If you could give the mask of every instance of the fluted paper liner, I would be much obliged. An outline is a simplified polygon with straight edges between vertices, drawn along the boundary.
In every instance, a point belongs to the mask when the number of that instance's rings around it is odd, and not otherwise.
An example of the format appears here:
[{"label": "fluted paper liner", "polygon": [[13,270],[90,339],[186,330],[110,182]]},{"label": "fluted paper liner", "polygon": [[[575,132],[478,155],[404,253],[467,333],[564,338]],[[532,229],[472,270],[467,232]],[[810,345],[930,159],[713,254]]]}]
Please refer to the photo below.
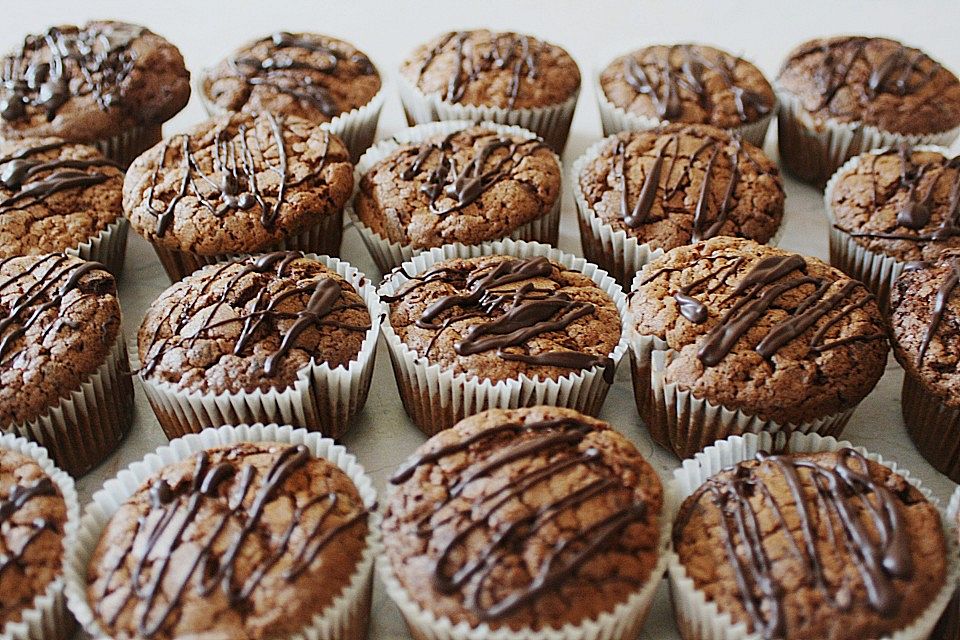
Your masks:
[{"label": "fluted paper liner", "polygon": [[[62,572],[47,585],[44,592],[36,596],[31,604],[21,612],[21,621],[8,623],[0,630],[0,637],[4,640],[66,640],[72,636],[75,626],[75,621],[67,608],[64,593],[65,578]],[[73,479],[65,472],[56,467],[44,448],[30,441],[12,434],[0,435],[0,448],[19,453],[33,459],[58,488],[65,502],[67,519],[65,524],[63,542],[64,566],[67,553],[75,546],[80,517],[80,509]]]},{"label": "fluted paper liner", "polygon": [[129,128],[116,135],[96,140],[91,143],[104,155],[120,165],[125,169],[142,153],[162,140],[162,124],[154,125],[140,125]]},{"label": "fluted paper liner", "polygon": [[265,391],[212,393],[182,390],[172,383],[141,376],[144,391],[167,437],[171,439],[190,433],[196,433],[206,428],[232,424],[263,422],[275,422],[303,427],[332,438],[340,438],[366,402],[374,366],[381,319],[384,310],[373,283],[349,263],[330,257],[305,254],[307,258],[319,261],[349,282],[363,299],[370,316],[371,325],[365,335],[359,352],[349,364],[332,367],[326,362],[313,361],[298,371],[296,382],[290,387]]},{"label": "fluted paper liner", "polygon": [[904,375],[901,400],[903,419],[910,438],[924,458],[936,469],[955,482],[960,482],[960,408],[950,406],[930,389],[910,371],[905,371]]},{"label": "fluted paper liner", "polygon": [[[604,139],[595,143],[581,156],[574,162],[569,178],[575,200],[582,247],[585,258],[605,269],[624,287],[629,287],[638,272],[648,263],[662,256],[666,252],[661,248],[656,248],[629,234],[624,230],[615,228],[601,218],[588,204],[580,184],[580,177],[587,165],[597,157],[609,139]],[[766,245],[777,246],[784,230],[784,220]]]},{"label": "fluted paper liner", "polygon": [[[786,450],[793,453],[833,452],[845,448],[853,448],[869,459],[884,465],[910,482],[940,511],[947,545],[947,568],[944,585],[926,610],[918,614],[912,624],[881,640],[927,640],[953,592],[960,572],[960,566],[955,525],[948,520],[940,506],[939,500],[908,471],[876,454],[872,454],[847,442],[812,434],[761,433],[732,437],[718,442],[685,461],[674,473],[673,480],[669,484],[676,499],[676,508],[711,476],[739,462],[753,458],[758,451],[775,451]],[[670,550],[668,574],[675,618],[684,638],[688,640],[761,640],[760,633],[749,634],[745,623],[733,624],[730,613],[722,613],[714,602],[707,600],[706,594],[696,589],[694,582],[688,575],[677,554]]]},{"label": "fluted paper liner", "polygon": [[[958,640],[960,636],[960,594],[955,592],[953,597],[948,604],[946,610],[942,615],[939,624],[930,637],[934,640]],[[947,512],[947,519],[956,525],[958,516],[960,512],[960,487],[952,495]]]},{"label": "fluted paper liner", "polygon": [[124,337],[121,331],[103,363],[75,389],[66,393],[42,415],[31,421],[7,426],[5,430],[36,442],[43,446],[58,466],[74,476],[82,475],[98,464],[116,449],[130,428],[133,410],[133,389]]},{"label": "fluted paper liner", "polygon": [[960,127],[941,132],[918,135],[901,134],[885,131],[875,126],[858,121],[852,122],[842,122],[834,118],[817,119],[804,109],[799,99],[781,87],[775,87],[779,103],[778,120],[780,154],[783,165],[802,180],[821,185],[850,158],[874,149],[892,147],[904,142],[912,145],[932,145],[949,146],[960,134]]},{"label": "fluted paper liner", "polygon": [[508,108],[462,104],[445,101],[439,93],[425,94],[407,80],[402,74],[398,74],[397,80],[401,101],[409,124],[423,124],[431,122],[451,120],[468,120],[474,122],[485,121],[508,125],[516,125],[536,133],[557,153],[562,153],[567,139],[579,95],[580,87],[564,102],[537,108]]},{"label": "fluted paper liner", "polygon": [[664,508],[659,516],[661,520],[658,560],[647,581],[641,589],[594,619],[587,619],[577,624],[568,624],[558,629],[552,627],[539,630],[528,628],[514,630],[507,626],[496,629],[485,623],[473,628],[466,622],[455,623],[445,616],[439,617],[433,612],[422,608],[404,587],[394,573],[390,560],[384,553],[379,556],[376,565],[377,575],[385,586],[387,594],[399,608],[412,635],[418,640],[625,640],[637,638],[643,626],[665,571],[671,545],[672,519],[676,509],[673,504],[676,500],[664,486]]},{"label": "fluted paper liner", "polygon": [[[670,121],[651,117],[629,112],[624,109],[613,104],[607,97],[601,83],[601,70],[594,71],[595,88],[604,136],[608,136],[625,131],[646,131],[662,125],[670,124]],[[743,124],[739,126],[726,129],[732,134],[740,134],[744,140],[762,149],[770,123],[777,111],[777,100],[775,95],[773,106],[768,114],[753,122]]]},{"label": "fluted paper liner", "polygon": [[376,513],[377,493],[364,469],[344,447],[318,434],[287,426],[256,424],[220,427],[176,439],[123,470],[94,495],[84,511],[76,541],[69,553],[65,569],[67,598],[70,609],[86,632],[96,639],[109,638],[96,621],[87,597],[87,568],[104,529],[125,501],[141,486],[165,466],[185,460],[202,450],[245,442],[274,442],[306,446],[314,457],[326,459],[345,472],[357,488],[365,506],[371,510],[365,549],[347,585],[326,609],[314,617],[309,626],[283,640],[363,640],[366,636],[369,613],[374,558],[380,554],[380,516]]},{"label": "fluted paper liner", "polygon": [[129,221],[121,216],[101,230],[95,237],[75,247],[65,249],[66,253],[80,258],[87,261],[98,262],[104,265],[110,273],[117,277],[121,274],[124,262],[128,235]]},{"label": "fluted paper liner", "polygon": [[[836,227],[836,219],[832,207],[833,191],[840,179],[858,168],[862,155],[857,155],[845,162],[827,182],[824,193],[824,205],[829,225],[830,243],[830,263],[851,277],[864,283],[870,292],[876,295],[883,311],[889,306],[889,297],[894,282],[902,273],[907,262],[885,254],[873,251],[857,243],[851,234]],[[947,148],[933,145],[918,145],[913,148],[918,151],[930,151],[939,153],[948,158],[954,156]],[[888,148],[872,149],[870,153],[878,155],[885,152]]]},{"label": "fluted paper liner", "polygon": [[[496,382],[470,374],[454,374],[451,370],[420,356],[403,342],[389,324],[389,305],[383,305],[387,316],[383,328],[402,402],[408,415],[424,433],[431,435],[450,427],[463,418],[491,408],[515,408],[543,405],[566,407],[594,416],[598,415],[611,385],[604,380],[603,369],[599,367],[574,372],[556,379],[531,378],[523,374],[516,378]],[[615,303],[622,319],[626,308],[626,297],[621,288],[606,272],[585,260],[540,243],[507,240],[476,245],[449,244],[419,254],[385,279],[378,292],[383,296],[395,294],[408,279],[407,275],[417,275],[425,272],[434,264],[451,258],[468,258],[492,255],[506,255],[522,258],[543,256],[591,278]],[[629,347],[622,326],[621,339],[609,355],[616,367]]]},{"label": "fluted paper liner", "polygon": [[[356,228],[381,274],[385,274],[426,249],[417,249],[385,238],[363,223],[356,214],[353,204],[362,178],[374,165],[402,146],[419,143],[432,137],[448,134],[473,126],[474,122],[466,120],[435,122],[418,125],[399,132],[391,138],[380,142],[366,151],[357,163],[354,174],[354,194],[346,208],[349,218]],[[535,241],[553,245],[557,245],[561,210],[562,193],[561,189],[552,208],[545,214],[518,227],[505,237],[516,240]],[[483,122],[482,126],[503,135],[517,136],[526,139],[537,139],[537,134],[520,127]],[[560,171],[562,183],[563,166],[559,157],[554,153]]]}]

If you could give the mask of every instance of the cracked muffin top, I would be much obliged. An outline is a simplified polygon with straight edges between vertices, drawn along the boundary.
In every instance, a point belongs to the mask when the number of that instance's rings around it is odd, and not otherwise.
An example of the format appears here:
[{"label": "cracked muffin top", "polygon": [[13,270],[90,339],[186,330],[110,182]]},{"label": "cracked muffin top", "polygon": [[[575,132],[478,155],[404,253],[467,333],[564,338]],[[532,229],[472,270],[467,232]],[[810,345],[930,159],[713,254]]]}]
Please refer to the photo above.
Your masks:
[{"label": "cracked muffin top", "polygon": [[232,262],[207,266],[168,288],[149,308],[137,335],[142,378],[175,385],[181,390],[216,394],[287,388],[297,381],[299,371],[314,361],[335,368],[355,360],[372,321],[366,305],[352,285],[322,263],[296,252],[275,252]]},{"label": "cracked muffin top", "polygon": [[425,94],[438,94],[443,101],[471,105],[516,109],[544,107],[562,103],[575,95],[580,86],[580,72],[575,62],[565,50],[558,46],[528,35],[509,32],[482,30],[447,32],[420,46],[402,63],[400,71],[405,80]]},{"label": "cracked muffin top", "polygon": [[8,623],[21,621],[25,610],[31,609],[35,598],[44,593],[51,582],[63,573],[64,539],[68,517],[66,502],[60,490],[35,460],[17,452],[0,447],[0,513],[3,525],[0,529],[0,568],[0,632]]},{"label": "cracked muffin top", "polygon": [[494,628],[540,630],[585,622],[611,610],[645,585],[657,563],[664,492],[657,474],[631,443],[605,423],[565,408],[536,407],[516,410],[490,410],[464,420],[426,441],[398,470],[391,481],[397,488],[387,503],[383,528],[386,553],[396,578],[419,606],[454,623],[466,622],[473,628],[484,622]]},{"label": "cracked muffin top", "polygon": [[400,340],[420,357],[451,371],[494,381],[517,378],[522,375],[543,380],[560,378],[585,369],[601,367],[609,384],[616,369],[610,356],[621,338],[620,317],[615,302],[587,276],[542,257],[520,258],[498,255],[465,259],[456,258],[439,262],[399,286],[393,295],[380,295],[390,306],[390,325]]},{"label": "cracked muffin top", "polygon": [[505,237],[521,226],[550,212],[560,198],[561,170],[557,156],[540,140],[496,133],[492,128],[478,125],[399,148],[371,167],[362,177],[354,204],[356,214],[365,225],[387,240],[420,249],[456,242],[473,244]]},{"label": "cracked muffin top", "polygon": [[177,48],[163,38],[140,26],[114,21],[94,21],[81,26],[64,25],[52,27],[44,33],[26,36],[20,46],[5,55],[0,63],[3,81],[0,90],[0,138],[57,136],[71,141],[88,142],[115,135],[131,127],[157,125],[171,118],[187,104],[190,94],[190,75]]},{"label": "cracked muffin top", "polygon": [[87,568],[87,597],[99,626],[115,639],[227,638],[245,640],[289,637],[304,630],[346,588],[363,554],[368,528],[368,511],[351,479],[330,461],[313,457],[305,446],[266,442],[248,442],[205,450],[159,469],[118,508],[104,530]]},{"label": "cracked muffin top", "polygon": [[631,294],[628,325],[635,340],[648,335],[665,342],[672,353],[667,359],[663,380],[693,393],[694,397],[782,424],[803,423],[851,409],[871,391],[883,373],[888,351],[887,328],[873,295],[861,284],[819,260],[735,238],[722,237],[675,249],[646,265],[640,273],[640,284]]},{"label": "cracked muffin top", "polygon": [[760,70],[749,62],[720,49],[704,45],[679,44],[648,46],[616,58],[601,72],[600,83],[605,97],[614,105],[632,114],[673,122],[709,124],[721,128],[733,128],[758,121],[772,112],[776,102],[773,89]]},{"label": "cracked muffin top", "polygon": [[0,257],[49,253],[77,247],[95,237],[122,215],[122,196],[123,172],[96,149],[86,145],[70,143],[58,138],[25,138],[18,140],[0,141]]},{"label": "cracked muffin top", "polygon": [[889,636],[912,623],[929,605],[943,586],[946,574],[946,546],[938,510],[920,492],[898,474],[848,448],[832,453],[761,455],[715,474],[682,503],[673,531],[674,548],[688,575],[700,591],[736,624],[743,623],[759,637],[792,640],[856,640]]},{"label": "cracked muffin top", "polygon": [[106,361],[120,331],[121,315],[114,278],[98,263],[86,262],[61,252],[36,256],[0,258],[0,427],[6,428],[34,420],[56,405],[61,397],[76,389]]},{"label": "cracked muffin top", "polygon": [[960,157],[948,158],[936,151],[919,150],[903,145],[883,152],[861,154],[856,166],[837,176],[830,199],[830,208],[836,227],[850,235],[856,243],[874,252],[889,256],[901,261],[936,261],[946,252],[960,250]]},{"label": "cracked muffin top", "polygon": [[779,228],[783,217],[785,194],[777,166],[760,149],[723,130],[707,125],[670,124],[650,131],[619,133],[606,139],[595,157],[586,163],[577,179],[580,192],[591,211],[607,224],[653,247],[665,250],[721,235],[744,237],[764,243],[770,240]]},{"label": "cracked muffin top", "polygon": [[375,67],[365,54],[344,41],[320,34],[277,32],[244,45],[203,75],[200,87],[208,101],[223,111],[269,112],[299,117],[314,122],[328,122],[335,117],[367,104],[381,88],[381,79]]},{"label": "cracked muffin top", "polygon": [[838,36],[807,41],[794,49],[783,64],[776,82],[778,90],[785,91],[799,100],[803,109],[819,120],[833,119],[842,122],[862,122],[886,131],[903,134],[924,134],[944,132],[960,125],[960,80],[950,71],[921,51],[890,39],[859,36]]},{"label": "cracked muffin top", "polygon": [[168,248],[207,256],[234,253],[256,253],[297,234],[323,218],[339,214],[353,190],[353,170],[346,147],[339,138],[307,120],[268,113],[256,114],[235,113],[211,119],[184,133],[167,138],[138,157],[127,171],[123,192],[124,210],[136,231],[152,242]]}]

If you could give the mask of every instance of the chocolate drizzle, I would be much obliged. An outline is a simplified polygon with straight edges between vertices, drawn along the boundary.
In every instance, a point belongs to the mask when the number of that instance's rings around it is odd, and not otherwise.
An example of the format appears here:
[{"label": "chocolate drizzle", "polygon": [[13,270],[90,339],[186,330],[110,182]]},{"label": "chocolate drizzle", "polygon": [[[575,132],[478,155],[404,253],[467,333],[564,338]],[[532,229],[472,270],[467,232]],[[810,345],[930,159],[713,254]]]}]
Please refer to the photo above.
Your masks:
[{"label": "chocolate drizzle", "polygon": [[[655,516],[605,460],[600,450],[583,445],[595,428],[574,418],[558,418],[533,422],[500,424],[450,444],[409,459],[390,480],[396,486],[413,478],[417,470],[469,451],[476,455],[491,452],[456,475],[426,517],[416,523],[418,536],[431,539],[434,527],[452,517],[466,518],[466,526],[449,539],[436,541],[440,552],[433,565],[434,587],[442,594],[464,593],[464,603],[483,621],[501,619],[570,581],[591,558],[615,545],[632,523],[650,523]],[[512,556],[522,556],[529,541],[561,519],[579,524],[579,530],[545,550],[538,568],[529,568],[532,578],[526,585],[490,585],[491,575]],[[557,499],[542,501],[540,488],[577,469],[582,469],[586,478],[576,488]],[[523,465],[519,476],[477,499],[467,497],[468,490],[481,485],[490,486],[497,471],[515,462]],[[573,516],[593,500],[605,500],[612,512],[598,521],[585,523]],[[477,536],[486,534],[488,539],[478,552],[469,552]],[[469,500],[465,513],[462,509],[462,500]],[[545,459],[545,464],[535,464],[539,457]]]},{"label": "chocolate drizzle", "polygon": [[950,270],[941,285],[935,297],[930,320],[919,350],[917,360],[917,366],[921,368],[925,356],[931,342],[943,320],[950,298],[960,283],[960,259],[953,258],[948,263]]},{"label": "chocolate drizzle", "polygon": [[6,528],[23,527],[31,527],[31,533],[21,540],[18,549],[8,548],[8,553],[0,554],[0,575],[9,567],[16,565],[20,565],[31,544],[39,538],[44,531],[60,532],[56,523],[46,518],[37,518],[27,523],[11,523],[11,518],[29,502],[35,498],[47,496],[59,496],[58,490],[49,477],[44,476],[34,484],[29,486],[18,484],[13,485],[7,497],[0,502],[0,524]]},{"label": "chocolate drizzle", "polygon": [[[718,510],[722,542],[740,594],[740,601],[752,623],[753,631],[767,638],[785,637],[787,621],[783,611],[784,590],[773,575],[773,562],[764,543],[768,526],[761,524],[760,508],[768,505],[789,543],[789,552],[800,561],[798,568],[805,572],[797,577],[804,586],[814,586],[833,609],[844,610],[850,609],[848,588],[832,591],[827,582],[822,549],[829,548],[845,554],[861,578],[869,607],[882,615],[895,611],[898,605],[894,579],[909,579],[913,574],[910,540],[900,512],[902,499],[871,477],[866,459],[852,448],[837,451],[836,467],[831,468],[811,459],[797,456],[757,454],[757,463],[742,463],[709,479],[688,499],[673,530],[676,543],[699,504],[709,501]],[[778,503],[760,471],[776,477],[786,484],[790,494],[790,502]],[[796,512],[799,527],[796,534],[787,522],[791,511]],[[823,529],[827,535],[826,541],[819,534]]]},{"label": "chocolate drizzle", "polygon": [[[329,520],[338,510],[339,494],[331,492],[316,496],[294,509],[285,531],[274,543],[277,549],[256,559],[245,557],[244,565],[250,567],[250,575],[241,582],[236,576],[237,563],[247,539],[263,536],[259,524],[270,504],[277,500],[288,479],[304,467],[312,456],[304,445],[286,446],[262,477],[257,479],[254,467],[248,465],[238,469],[227,461],[212,466],[206,451],[197,452],[192,480],[172,485],[162,478],[154,480],[149,489],[154,514],[139,518],[135,532],[107,578],[97,606],[99,615],[106,615],[100,610],[116,570],[133,561],[129,588],[122,603],[107,623],[112,626],[129,601],[135,599],[143,604],[137,624],[138,634],[148,638],[160,632],[190,585],[194,583],[201,597],[208,595],[218,588],[225,594],[231,607],[239,607],[252,598],[261,581],[289,555],[290,560],[280,572],[282,580],[292,582],[308,569],[324,548],[339,535],[367,519],[367,509],[360,509],[331,526]],[[190,540],[190,528],[204,507],[212,503],[224,506],[208,508],[212,532],[205,541]],[[171,559],[182,546],[199,548],[189,565],[174,567]],[[230,523],[240,523],[239,531],[227,538]]]},{"label": "chocolate drizzle", "polygon": [[73,27],[51,28],[45,34],[27,36],[18,50],[2,60],[2,92],[0,96],[0,117],[7,121],[16,121],[28,116],[32,108],[43,109],[48,121],[53,121],[62,105],[75,96],[92,95],[101,109],[105,110],[119,106],[124,96],[124,85],[136,62],[136,54],[130,45],[143,34],[143,28],[121,23],[107,23],[80,29]]},{"label": "chocolate drizzle", "polygon": [[[314,279],[304,277],[281,290],[271,293],[267,287],[260,287],[253,300],[253,305],[247,304],[245,310],[222,320],[217,320],[217,310],[240,291],[242,279],[251,274],[273,274],[277,279],[285,276],[290,265],[303,256],[302,252],[280,251],[244,259],[243,266],[224,283],[218,296],[209,291],[218,278],[237,263],[224,263],[209,275],[199,295],[182,308],[178,317],[172,317],[178,306],[171,305],[166,315],[158,321],[149,342],[140,375],[146,377],[151,375],[160,363],[168,349],[174,347],[189,348],[201,340],[214,337],[211,332],[229,325],[242,325],[231,352],[239,357],[251,351],[250,343],[272,323],[279,328],[293,321],[281,334],[280,343],[277,349],[268,355],[264,363],[264,376],[273,377],[279,373],[279,363],[294,347],[299,336],[310,327],[329,326],[347,331],[366,332],[371,327],[352,325],[329,318],[329,314],[350,309],[367,309],[363,303],[350,303],[342,300],[342,289],[338,281],[322,275]],[[291,297],[309,295],[309,299],[304,308],[295,312],[283,310]],[[181,335],[184,329],[204,308],[197,308],[202,303],[209,307],[202,323],[192,329],[188,338]],[[169,337],[161,339],[160,334],[164,325],[168,326]]]}]

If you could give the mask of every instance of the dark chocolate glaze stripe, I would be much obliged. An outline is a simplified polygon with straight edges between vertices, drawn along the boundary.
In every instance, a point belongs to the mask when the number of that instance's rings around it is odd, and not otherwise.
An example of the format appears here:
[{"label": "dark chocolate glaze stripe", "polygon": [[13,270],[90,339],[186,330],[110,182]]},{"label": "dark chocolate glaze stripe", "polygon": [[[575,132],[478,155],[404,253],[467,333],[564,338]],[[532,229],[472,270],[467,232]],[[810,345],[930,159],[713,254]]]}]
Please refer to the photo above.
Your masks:
[{"label": "dark chocolate glaze stripe", "polygon": [[[584,440],[595,428],[572,417],[524,423],[507,423],[484,430],[460,441],[409,459],[390,480],[395,485],[409,481],[419,469],[467,451],[491,451],[486,458],[464,470],[417,528],[420,536],[431,539],[433,522],[442,521],[471,484],[488,479],[494,472],[508,464],[549,456],[548,464],[528,470],[500,489],[485,496],[475,504],[469,524],[447,542],[437,541],[440,551],[433,567],[434,587],[442,594],[454,594],[473,584],[463,601],[482,621],[502,618],[533,602],[543,594],[557,589],[576,576],[580,568],[597,554],[607,550],[621,538],[628,526],[655,517],[605,461],[597,449],[583,446]],[[489,585],[490,575],[510,554],[522,555],[527,542],[558,519],[576,512],[593,499],[617,502],[616,510],[600,521],[583,526],[574,535],[559,541],[544,556],[538,569],[529,570],[533,578],[528,584],[507,589],[504,585]],[[522,500],[525,495],[574,467],[583,467],[590,475],[581,486],[561,498],[532,509],[523,509],[521,514],[505,523],[508,513],[501,509]],[[488,540],[478,553],[470,553],[476,537],[485,533]]]},{"label": "dark chocolate glaze stripe", "polygon": [[[686,502],[687,507],[674,525],[674,538],[677,543],[697,505],[708,500],[720,511],[722,541],[738,587],[741,602],[752,623],[753,630],[766,638],[780,638],[789,632],[783,610],[784,591],[773,575],[773,563],[768,555],[756,502],[770,505],[783,530],[787,530],[792,553],[802,560],[801,566],[807,573],[799,577],[805,585],[815,586],[833,609],[844,609],[843,594],[829,592],[820,549],[826,546],[846,554],[862,580],[869,606],[882,615],[897,610],[897,596],[893,583],[895,579],[908,578],[913,574],[909,535],[900,516],[901,501],[887,488],[870,477],[866,459],[853,449],[840,449],[835,468],[789,455],[757,455],[758,467],[741,462],[732,472],[710,478]],[[778,475],[791,491],[791,503],[779,504],[757,472],[761,468]],[[789,508],[797,512],[800,538],[787,523],[785,514]],[[827,523],[828,541],[819,539],[813,523]],[[815,489],[814,495],[803,489],[812,485]]]},{"label": "dark chocolate glaze stripe", "polygon": [[950,270],[940,287],[934,301],[929,324],[925,333],[918,353],[917,362],[918,367],[922,366],[924,358],[931,342],[942,322],[950,299],[960,281],[960,260],[954,259],[949,261]]},{"label": "dark chocolate glaze stripe", "polygon": [[8,553],[0,555],[0,576],[8,567],[20,565],[26,555],[31,544],[35,541],[46,531],[59,532],[57,524],[45,518],[37,518],[27,523],[21,522],[17,523],[9,522],[11,518],[31,500],[38,497],[47,496],[59,496],[58,490],[49,477],[43,477],[31,486],[16,484],[11,488],[7,497],[0,502],[0,525],[14,529],[20,527],[30,527],[31,531],[26,537],[19,540],[19,548],[7,548]]},{"label": "dark chocolate glaze stripe", "polygon": [[[303,444],[285,448],[262,478],[256,478],[252,465],[243,467],[236,482],[237,486],[212,529],[212,534],[201,544],[188,538],[188,530],[205,502],[224,502],[221,489],[237,475],[237,468],[226,462],[211,466],[206,452],[198,452],[191,482],[172,486],[163,479],[154,480],[150,488],[152,507],[161,515],[140,520],[136,531],[107,580],[98,600],[102,603],[115,572],[134,554],[136,560],[127,597],[107,624],[112,626],[131,598],[143,603],[142,616],[137,622],[139,635],[149,638],[161,632],[190,584],[196,581],[200,595],[206,596],[219,586],[233,607],[240,607],[251,598],[263,578],[289,553],[294,561],[280,574],[283,580],[294,581],[335,537],[367,519],[368,512],[363,508],[332,527],[326,521],[335,511],[339,497],[334,493],[319,495],[295,509],[274,553],[252,560],[248,557],[245,561],[251,568],[251,574],[241,583],[235,576],[237,562],[249,537],[258,535],[258,525],[269,504],[275,500],[286,481],[304,466],[312,456]],[[171,571],[172,556],[182,545],[195,545],[199,548],[190,565]],[[229,540],[222,540],[228,524],[236,519],[242,523],[239,532]],[[309,511],[316,520],[312,527],[306,527],[305,516]],[[171,591],[175,594],[167,602],[159,597]],[[298,528],[302,529],[296,540],[304,540],[295,544],[292,540]],[[252,490],[253,497],[248,507],[243,504]]]}]

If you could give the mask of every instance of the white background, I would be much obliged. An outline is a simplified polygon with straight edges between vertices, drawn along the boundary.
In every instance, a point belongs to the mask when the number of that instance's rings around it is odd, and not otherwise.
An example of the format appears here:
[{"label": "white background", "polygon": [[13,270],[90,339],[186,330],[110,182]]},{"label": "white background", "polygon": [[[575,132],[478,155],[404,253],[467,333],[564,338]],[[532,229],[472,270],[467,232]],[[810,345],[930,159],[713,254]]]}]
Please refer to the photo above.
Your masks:
[{"label": "white background", "polygon": [[[478,2],[401,1],[380,3],[345,0],[338,2],[155,0],[149,2],[90,0],[56,2],[5,0],[0,25],[0,49],[16,47],[25,33],[38,32],[53,24],[77,23],[96,18],[113,18],[143,24],[177,44],[193,72],[210,65],[247,40],[278,30],[318,32],[344,38],[369,54],[389,83],[406,52],[443,30],[487,26],[531,33],[564,46],[579,63],[585,80],[564,161],[566,167],[602,134],[589,77],[614,55],[647,44],[689,41],[715,44],[754,61],[772,80],[787,50],[804,39],[820,35],[855,33],[892,36],[922,48],[950,69],[960,72],[960,4],[957,0],[848,2],[841,0],[779,3],[774,0],[703,2],[508,2],[493,0]],[[391,471],[424,439],[404,416],[382,347],[367,409],[345,440],[381,486]],[[945,501],[956,486],[924,463],[906,437],[900,416],[899,397],[901,371],[891,358],[885,378],[854,415],[845,436],[854,442],[898,461],[921,477]],[[166,287],[165,278],[149,247],[132,237],[120,290],[127,338],[131,343],[146,306]],[[786,230],[782,246],[826,258],[827,232],[818,191],[787,179]],[[123,449],[78,484],[85,500],[108,476],[166,441],[140,393],[135,424]],[[666,477],[678,460],[651,443],[636,418],[626,366],[620,373],[602,415],[637,443]],[[408,638],[394,606],[378,592],[372,615],[371,639],[388,640]],[[677,639],[663,587],[643,637]],[[354,230],[347,230],[341,256],[373,276],[377,274]],[[570,195],[566,190],[560,245],[563,250],[580,252]],[[379,137],[386,137],[404,126],[399,102],[391,91],[381,119]],[[164,129],[170,134],[205,117],[197,98]],[[775,152],[772,131],[766,150]]]}]

